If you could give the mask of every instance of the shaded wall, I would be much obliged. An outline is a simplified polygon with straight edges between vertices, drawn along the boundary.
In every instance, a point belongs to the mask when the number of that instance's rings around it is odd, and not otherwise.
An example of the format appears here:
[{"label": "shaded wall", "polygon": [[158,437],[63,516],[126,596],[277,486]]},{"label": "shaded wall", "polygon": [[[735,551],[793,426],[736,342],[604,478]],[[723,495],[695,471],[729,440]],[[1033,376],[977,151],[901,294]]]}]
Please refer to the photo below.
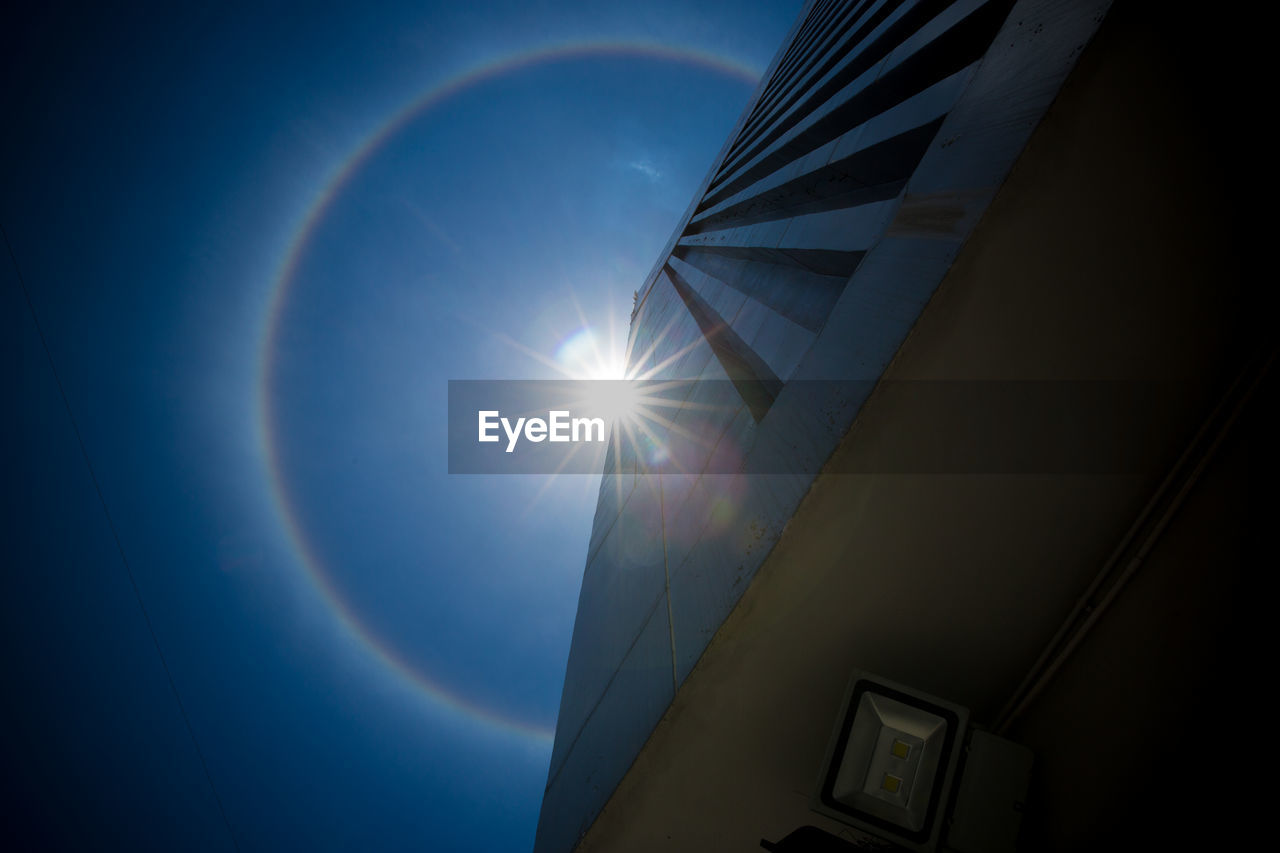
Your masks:
[{"label": "shaded wall", "polygon": [[[1239,56],[1196,63],[1232,24],[1151,18],[1140,3],[1115,8],[883,375],[886,380],[1112,379],[1173,382],[1179,403],[1149,439],[1160,465],[1124,474],[823,475],[817,479],[581,844],[583,850],[742,849],[809,823],[844,831],[807,808],[850,669],[866,669],[967,705],[979,723],[991,723],[1224,392],[1256,356],[1274,346],[1274,296],[1250,259],[1247,201],[1257,186],[1239,179],[1240,138],[1223,131],[1234,103],[1224,98],[1250,65]],[[1025,826],[1024,849],[1141,848],[1178,841],[1213,848],[1255,845],[1262,835],[1271,747],[1264,687],[1271,645],[1260,576],[1276,563],[1271,525],[1275,466],[1275,378],[1261,384],[1138,569],[1097,624],[1008,733],[1032,746],[1038,757]],[[890,394],[872,394],[839,444],[827,471],[891,433],[929,437],[931,424],[915,422]]]}]

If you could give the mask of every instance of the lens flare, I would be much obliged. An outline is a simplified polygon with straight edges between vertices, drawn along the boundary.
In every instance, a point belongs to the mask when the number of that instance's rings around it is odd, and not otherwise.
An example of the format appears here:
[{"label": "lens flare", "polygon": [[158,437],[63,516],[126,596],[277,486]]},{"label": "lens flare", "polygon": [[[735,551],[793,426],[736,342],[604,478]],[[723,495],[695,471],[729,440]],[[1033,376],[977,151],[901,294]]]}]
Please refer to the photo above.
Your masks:
[{"label": "lens flare", "polygon": [[566,337],[555,350],[554,360],[563,374],[574,378],[590,380],[612,380],[625,378],[625,359],[616,343],[616,336],[612,329],[604,341],[590,326],[583,326]]}]

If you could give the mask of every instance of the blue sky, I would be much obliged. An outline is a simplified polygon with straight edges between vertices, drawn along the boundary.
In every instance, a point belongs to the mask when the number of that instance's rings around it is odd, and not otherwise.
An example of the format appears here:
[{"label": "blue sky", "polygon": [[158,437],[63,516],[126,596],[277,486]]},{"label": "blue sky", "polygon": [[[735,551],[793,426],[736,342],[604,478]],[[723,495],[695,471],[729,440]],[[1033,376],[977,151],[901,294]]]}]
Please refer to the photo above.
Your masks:
[{"label": "blue sky", "polygon": [[[597,487],[596,478],[449,477],[443,412],[448,379],[534,379],[589,367],[565,343],[587,326],[602,349],[624,336],[632,299],[723,142],[801,6],[791,3],[564,3],[244,5],[52,6],[10,16],[0,27],[0,103],[5,121],[0,216],[14,258],[3,257],[5,420],[4,702],[2,748],[4,823],[25,840],[45,848],[232,849],[347,849],[528,850],[536,823]],[[207,779],[133,589],[130,572],[208,768]]]}]

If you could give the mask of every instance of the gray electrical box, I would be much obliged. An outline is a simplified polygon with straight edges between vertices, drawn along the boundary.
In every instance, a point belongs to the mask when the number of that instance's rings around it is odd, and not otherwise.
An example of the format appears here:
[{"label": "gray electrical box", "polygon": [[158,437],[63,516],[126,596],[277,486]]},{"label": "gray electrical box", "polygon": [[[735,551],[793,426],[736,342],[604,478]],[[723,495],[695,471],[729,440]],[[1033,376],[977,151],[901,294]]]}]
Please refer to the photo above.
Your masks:
[{"label": "gray electrical box", "polygon": [[972,730],[964,760],[961,779],[956,794],[945,846],[956,853],[1014,853],[1033,762],[1033,753],[1025,747],[980,730]]}]

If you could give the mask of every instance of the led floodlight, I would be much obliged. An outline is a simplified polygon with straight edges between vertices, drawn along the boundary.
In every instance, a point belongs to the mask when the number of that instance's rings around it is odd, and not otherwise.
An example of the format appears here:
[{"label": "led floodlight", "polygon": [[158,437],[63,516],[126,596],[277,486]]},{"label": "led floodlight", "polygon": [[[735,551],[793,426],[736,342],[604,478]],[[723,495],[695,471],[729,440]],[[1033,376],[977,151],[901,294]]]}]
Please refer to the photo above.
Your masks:
[{"label": "led floodlight", "polygon": [[915,850],[934,850],[937,845],[969,715],[965,708],[881,678],[858,671],[851,680],[838,724],[827,753],[814,809]]}]

